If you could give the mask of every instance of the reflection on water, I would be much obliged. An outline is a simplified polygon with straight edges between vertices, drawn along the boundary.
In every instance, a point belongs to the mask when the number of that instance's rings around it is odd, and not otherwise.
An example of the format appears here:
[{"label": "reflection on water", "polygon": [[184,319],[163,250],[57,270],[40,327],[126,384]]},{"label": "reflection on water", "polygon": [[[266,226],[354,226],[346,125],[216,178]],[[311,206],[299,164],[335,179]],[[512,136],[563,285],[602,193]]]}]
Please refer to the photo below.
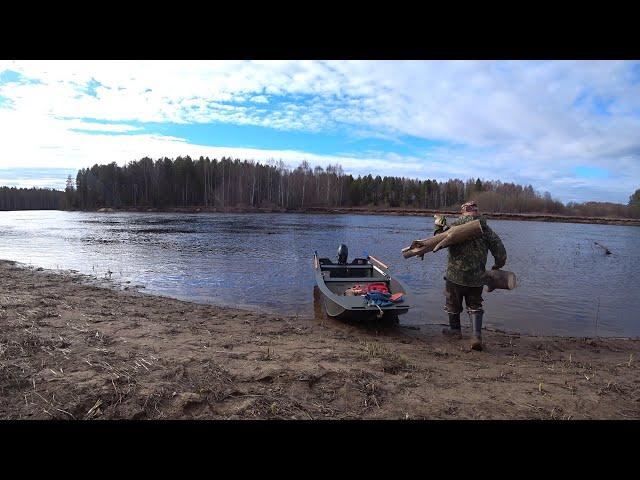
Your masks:
[{"label": "reflection on water", "polygon": [[[38,211],[34,212],[0,212],[0,257],[49,268],[72,269],[102,277],[110,271],[112,280],[144,285],[147,291],[193,301],[261,309],[268,312],[307,315],[314,315],[312,257],[315,250],[322,256],[333,257],[340,242],[349,245],[350,257],[374,254],[391,266],[393,272],[406,282],[414,294],[417,306],[399,321],[412,325],[445,323],[443,277],[447,252],[426,255],[424,261],[403,258],[399,251],[414,239],[431,235],[432,219],[428,217],[365,216],[359,215],[232,214],[95,213]],[[636,293],[640,278],[640,227],[489,220],[490,225],[502,237],[508,252],[507,269],[517,273],[519,285],[516,290],[484,293],[487,326],[528,333],[592,336],[640,336],[640,297]],[[605,244],[615,254],[606,256],[594,241]]]}]

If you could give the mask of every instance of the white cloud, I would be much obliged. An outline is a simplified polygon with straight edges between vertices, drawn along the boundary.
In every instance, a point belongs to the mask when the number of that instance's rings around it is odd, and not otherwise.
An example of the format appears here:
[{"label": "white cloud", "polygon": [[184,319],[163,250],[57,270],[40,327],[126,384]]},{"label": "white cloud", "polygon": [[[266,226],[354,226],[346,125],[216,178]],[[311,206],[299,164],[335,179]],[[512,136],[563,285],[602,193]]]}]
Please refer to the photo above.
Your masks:
[{"label": "white cloud", "polygon": [[[640,85],[630,84],[630,62],[417,62],[410,61],[370,62],[351,61],[329,62],[132,62],[18,62],[12,67],[28,78],[37,78],[45,83],[0,87],[2,94],[14,100],[16,109],[68,117],[86,117],[117,121],[136,120],[144,122],[153,121],[195,122],[225,121],[293,129],[312,129],[333,122],[342,122],[375,129],[482,146],[513,142],[532,142],[543,150],[562,147],[563,142],[573,139],[580,144],[594,137],[608,136],[626,123],[638,130],[638,118],[629,114],[640,107]],[[249,100],[254,103],[268,103],[270,94],[314,96],[314,102],[297,105],[299,113],[282,118],[277,113],[288,108],[263,110],[262,115],[250,108],[239,109],[231,116],[225,110],[232,106],[220,103]],[[617,113],[613,118],[600,118],[571,105],[584,92],[593,97],[615,98],[610,108]],[[101,83],[94,97],[82,93],[93,78]],[[310,123],[300,117],[306,114],[314,120]]]},{"label": "white cloud", "polygon": [[[400,158],[397,169],[389,166],[389,153],[360,160],[346,156],[317,156],[291,151],[262,151],[265,155],[316,158],[321,163],[340,161],[346,169],[383,174],[419,175],[448,176],[514,179],[546,187],[561,197],[561,179],[568,178],[576,165],[600,166],[616,173],[610,184],[620,202],[622,191],[634,191],[640,160],[640,82],[632,77],[633,62],[604,61],[552,62],[413,61],[253,61],[1,61],[0,70],[12,70],[41,83],[0,83],[0,96],[10,100],[9,106],[0,104],[0,129],[3,138],[0,165],[84,166],[105,161],[125,161],[146,155],[159,156],[195,153],[213,148],[187,144],[180,139],[148,134],[124,135],[86,135],[70,129],[134,134],[138,127],[127,125],[127,121],[190,123],[218,122],[317,132],[344,130],[345,126],[356,135],[399,140],[403,134],[462,145]],[[92,97],[87,90],[90,81],[99,82]],[[110,122],[102,124],[80,120],[88,118]]]},{"label": "white cloud", "polygon": [[24,177],[19,174],[13,175],[14,171],[4,171],[0,170],[0,186],[5,186],[19,188],[49,188],[64,189],[66,176],[63,172],[60,176],[43,176],[38,178]]},{"label": "white cloud", "polygon": [[268,98],[264,95],[258,95],[250,98],[250,102],[251,101],[255,103],[268,103]]},{"label": "white cloud", "polygon": [[125,124],[113,124],[101,123],[87,122],[75,119],[64,119],[60,122],[67,129],[71,129],[95,132],[109,132],[120,133],[140,131],[143,128]]},{"label": "white cloud", "polygon": [[[154,158],[183,156],[188,155],[194,158],[205,156],[212,158],[230,157],[265,162],[270,159],[283,160],[289,167],[296,168],[302,160],[325,167],[330,164],[340,163],[344,169],[355,173],[367,174],[374,170],[382,174],[412,176],[424,166],[419,159],[388,156],[359,157],[340,155],[320,155],[294,150],[284,150],[219,147],[191,144],[179,138],[159,135],[141,134],[117,136],[115,142],[113,135],[94,134],[90,135],[51,127],[50,133],[37,144],[28,145],[24,136],[16,135],[5,144],[5,148],[12,152],[12,161],[3,166],[11,168],[49,168],[53,165],[58,168],[84,168],[96,163],[101,164],[115,162],[121,164],[147,156]],[[2,116],[0,116],[0,129],[9,127],[2,124]],[[394,164],[389,162],[395,160]]]}]

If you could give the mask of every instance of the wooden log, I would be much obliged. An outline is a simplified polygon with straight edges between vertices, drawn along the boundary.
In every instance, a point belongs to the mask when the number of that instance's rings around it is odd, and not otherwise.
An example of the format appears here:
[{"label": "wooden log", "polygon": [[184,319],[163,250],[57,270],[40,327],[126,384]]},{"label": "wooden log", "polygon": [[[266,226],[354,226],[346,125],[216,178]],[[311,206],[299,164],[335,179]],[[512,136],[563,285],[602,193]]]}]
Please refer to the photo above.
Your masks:
[{"label": "wooden log", "polygon": [[605,246],[599,243],[594,241],[595,244],[600,247],[604,249],[605,253],[605,254],[609,255],[613,253]]},{"label": "wooden log", "polygon": [[441,249],[464,241],[474,237],[482,235],[483,231],[479,220],[475,220],[464,224],[452,227],[448,230],[444,232],[425,239],[417,240],[413,241],[411,246],[402,249],[402,254],[406,259],[414,256],[422,256],[430,251],[436,252]]},{"label": "wooden log", "polygon": [[512,272],[500,270],[489,270],[485,272],[484,283],[488,287],[487,291],[490,292],[495,289],[504,289],[511,290],[517,287],[517,280],[516,275]]}]

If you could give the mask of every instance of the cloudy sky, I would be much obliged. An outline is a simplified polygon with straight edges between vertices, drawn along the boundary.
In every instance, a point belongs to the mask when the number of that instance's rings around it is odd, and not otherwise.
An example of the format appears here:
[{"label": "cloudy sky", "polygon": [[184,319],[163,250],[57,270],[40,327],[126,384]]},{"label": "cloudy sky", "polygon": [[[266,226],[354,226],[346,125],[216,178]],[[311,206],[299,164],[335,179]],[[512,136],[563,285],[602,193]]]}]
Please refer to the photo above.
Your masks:
[{"label": "cloudy sky", "polygon": [[66,176],[95,163],[125,162],[143,157],[226,156],[258,160],[281,159],[293,167],[307,159],[313,166],[340,163],[347,173],[390,175],[438,179],[477,177],[528,184],[565,202],[589,200],[627,202],[630,194],[640,187],[640,61],[145,61],[0,61],[0,185],[63,187]]}]

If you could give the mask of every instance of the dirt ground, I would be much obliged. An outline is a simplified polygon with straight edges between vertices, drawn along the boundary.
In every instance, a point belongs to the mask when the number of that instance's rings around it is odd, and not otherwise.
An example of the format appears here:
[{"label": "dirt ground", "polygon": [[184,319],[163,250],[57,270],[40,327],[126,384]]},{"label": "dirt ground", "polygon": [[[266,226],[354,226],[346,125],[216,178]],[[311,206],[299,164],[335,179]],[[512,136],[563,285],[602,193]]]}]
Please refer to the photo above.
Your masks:
[{"label": "dirt ground", "polygon": [[9,261],[0,262],[0,419],[636,419],[640,418],[639,340],[536,337],[493,331],[484,332],[485,351],[469,351],[469,330],[462,340],[445,340],[439,328],[384,325],[361,326],[345,324],[324,318],[279,317],[253,312],[192,303],[130,291],[121,291],[91,284],[87,277],[23,267]]}]

